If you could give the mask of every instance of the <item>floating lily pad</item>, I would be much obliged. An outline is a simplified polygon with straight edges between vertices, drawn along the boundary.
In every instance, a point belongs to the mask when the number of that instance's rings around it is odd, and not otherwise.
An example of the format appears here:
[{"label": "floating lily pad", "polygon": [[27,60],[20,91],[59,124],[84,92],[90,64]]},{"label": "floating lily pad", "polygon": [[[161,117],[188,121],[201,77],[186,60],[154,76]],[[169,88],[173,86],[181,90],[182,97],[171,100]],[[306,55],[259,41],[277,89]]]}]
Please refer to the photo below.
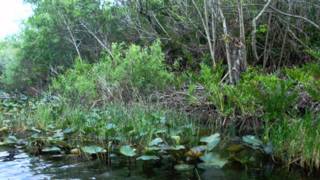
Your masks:
[{"label": "floating lily pad", "polygon": [[61,149],[58,147],[54,146],[52,147],[47,147],[42,149],[42,152],[48,154],[57,154],[61,153]]},{"label": "floating lily pad", "polygon": [[188,164],[178,164],[174,166],[174,169],[178,171],[189,171],[195,168],[193,167],[195,166]]},{"label": "floating lily pad", "polygon": [[135,149],[128,145],[124,145],[126,146],[121,146],[120,151],[121,154],[128,157],[132,157],[136,155],[136,149]]},{"label": "floating lily pad", "polygon": [[217,145],[220,141],[221,140],[220,135],[219,133],[216,133],[212,135],[207,137],[203,137],[199,140],[202,142],[208,143],[207,144],[208,151],[210,151],[217,146]]},{"label": "floating lily pad", "polygon": [[3,142],[0,142],[0,146],[9,146],[14,145],[18,143],[18,139],[14,136],[7,136],[9,137],[5,138]]},{"label": "floating lily pad", "polygon": [[82,147],[81,149],[83,152],[91,155],[101,153],[106,153],[106,150],[103,148],[99,146],[84,146],[86,147]]},{"label": "floating lily pad", "polygon": [[156,146],[164,142],[163,141],[161,138],[156,138],[152,140],[149,144],[149,146]]},{"label": "floating lily pad", "polygon": [[156,156],[150,155],[144,155],[139,157],[136,159],[138,160],[148,161],[153,160],[159,160],[160,158]]},{"label": "floating lily pad", "polygon": [[181,145],[178,145],[174,146],[169,146],[168,149],[169,150],[177,151],[182,150],[186,149],[185,148],[185,146]]},{"label": "floating lily pad", "polygon": [[204,162],[199,164],[199,168],[205,169],[208,168],[214,167],[218,168],[222,168],[228,161],[224,159],[223,159],[218,155],[214,153],[208,153],[206,154],[200,158],[200,159]]},{"label": "floating lily pad", "polygon": [[7,144],[16,144],[18,141],[18,139],[14,136],[8,136],[5,141]]},{"label": "floating lily pad", "polygon": [[245,135],[247,136],[243,136],[242,139],[243,141],[251,146],[256,149],[257,147],[258,149],[258,147],[263,145],[263,142],[255,136],[251,135]]}]

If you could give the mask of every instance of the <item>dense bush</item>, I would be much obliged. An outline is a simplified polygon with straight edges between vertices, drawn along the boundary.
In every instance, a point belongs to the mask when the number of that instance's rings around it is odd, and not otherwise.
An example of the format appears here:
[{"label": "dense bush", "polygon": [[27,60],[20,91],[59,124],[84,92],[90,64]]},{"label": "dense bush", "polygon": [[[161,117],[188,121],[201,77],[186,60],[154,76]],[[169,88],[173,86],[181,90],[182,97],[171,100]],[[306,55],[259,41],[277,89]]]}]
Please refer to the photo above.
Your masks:
[{"label": "dense bush", "polygon": [[163,62],[164,60],[164,56],[161,50],[160,44],[158,41],[148,48],[143,48],[139,46],[132,45],[126,50],[123,44],[114,44],[112,50],[113,57],[107,56],[98,63],[91,65],[79,60],[75,63],[74,68],[70,69],[64,74],[57,77],[52,83],[51,90],[52,91],[70,99],[87,103],[101,98],[111,99],[118,98],[132,98],[132,96],[142,94],[146,95],[154,91],[166,89],[173,79],[173,74],[167,71]]},{"label": "dense bush", "polygon": [[214,72],[208,66],[203,66],[200,76],[200,80],[209,93],[209,99],[224,115],[229,116],[239,114],[243,116],[247,115],[252,116],[259,116],[264,115],[264,119],[276,119],[292,107],[296,101],[297,95],[294,84],[290,81],[281,79],[275,75],[270,75],[259,72],[255,69],[252,68],[242,75],[242,80],[236,85],[230,85],[221,83],[222,73],[224,71],[219,68]]}]

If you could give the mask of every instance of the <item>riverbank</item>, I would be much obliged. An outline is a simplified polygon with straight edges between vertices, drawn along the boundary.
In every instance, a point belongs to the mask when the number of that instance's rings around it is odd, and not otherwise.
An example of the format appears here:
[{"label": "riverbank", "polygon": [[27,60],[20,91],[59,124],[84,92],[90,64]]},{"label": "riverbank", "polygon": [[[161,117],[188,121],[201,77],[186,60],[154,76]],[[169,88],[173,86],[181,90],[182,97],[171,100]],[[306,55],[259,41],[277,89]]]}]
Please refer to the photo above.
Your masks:
[{"label": "riverbank", "polygon": [[[218,65],[215,69],[203,64],[200,71],[187,74],[175,74],[167,70],[163,63],[164,56],[161,52],[160,44],[156,42],[149,49],[133,45],[126,49],[121,46],[115,46],[113,52],[115,58],[106,57],[95,64],[88,64],[78,59],[75,66],[53,80],[47,91],[42,96],[28,100],[23,96],[1,100],[1,109],[2,113],[0,118],[2,145],[21,143],[13,134],[20,134],[27,148],[32,154],[51,153],[74,153],[93,157],[102,155],[107,161],[114,154],[123,156],[130,160],[156,161],[168,156],[178,168],[189,168],[195,165],[222,167],[230,162],[237,162],[246,167],[251,163],[259,162],[260,158],[251,158],[247,156],[247,146],[264,156],[279,160],[286,166],[298,165],[307,169],[318,169],[320,164],[319,127],[320,97],[320,69],[318,63],[310,63],[300,67],[286,68],[274,73],[268,74],[256,68],[250,68],[242,74],[241,81],[236,85],[231,85],[222,81],[225,70],[224,66]],[[227,151],[217,155],[216,151]]]}]

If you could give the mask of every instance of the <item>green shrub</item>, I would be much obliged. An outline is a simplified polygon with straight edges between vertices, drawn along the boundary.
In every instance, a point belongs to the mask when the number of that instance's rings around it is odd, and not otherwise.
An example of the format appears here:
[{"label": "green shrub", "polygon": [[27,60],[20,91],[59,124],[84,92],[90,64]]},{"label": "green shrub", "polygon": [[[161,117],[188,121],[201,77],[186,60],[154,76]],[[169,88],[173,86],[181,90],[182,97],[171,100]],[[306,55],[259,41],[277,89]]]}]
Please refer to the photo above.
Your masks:
[{"label": "green shrub", "polygon": [[255,68],[249,68],[247,72],[243,73],[241,81],[236,85],[221,84],[220,81],[223,75],[223,70],[221,68],[214,72],[207,66],[202,66],[200,77],[200,81],[209,93],[209,99],[218,109],[224,115],[229,116],[237,113],[243,116],[260,116],[263,112],[265,119],[277,119],[277,118],[291,109],[295,103],[297,98],[297,94],[293,82],[289,80],[283,80],[274,75],[269,75],[258,72]]},{"label": "green shrub", "polygon": [[113,98],[123,98],[124,95],[131,97],[136,93],[140,95],[145,95],[154,91],[165,89],[173,80],[173,74],[167,71],[164,64],[164,55],[161,51],[161,47],[159,41],[158,41],[148,48],[142,48],[133,44],[127,49],[125,49],[123,44],[113,44],[112,51],[113,57],[107,56],[100,61],[99,63],[91,65],[79,60],[75,63],[74,68],[70,69],[64,74],[57,77],[53,82],[51,87],[51,91],[55,92],[65,97],[86,103],[107,96],[108,99]]},{"label": "green shrub", "polygon": [[64,74],[59,76],[55,79],[54,79],[50,88],[51,90],[52,91],[64,97],[67,97],[74,100],[75,99],[79,99],[77,100],[84,99],[95,99],[97,95],[96,91],[95,78],[93,74],[92,73],[92,65],[85,63],[84,62],[80,60],[76,60],[74,67],[70,69]]},{"label": "green shrub", "polygon": [[264,112],[264,116],[266,119],[273,120],[280,118],[284,114],[291,110],[296,102],[298,95],[294,85],[290,80],[284,80],[279,78],[274,75],[260,75],[255,77],[255,81],[259,82],[259,87],[258,94],[256,98],[258,103],[263,107]]},{"label": "green shrub", "polygon": [[289,79],[290,79],[299,85],[302,85],[305,91],[307,91],[311,97],[314,101],[320,101],[320,65],[317,63],[311,63],[303,66],[299,68],[287,68],[286,67],[285,72]]},{"label": "green shrub", "polygon": [[[142,48],[136,45],[132,45],[126,50],[124,49],[123,44],[114,44],[112,52],[114,57],[113,59],[109,56],[103,60],[99,66],[95,70],[100,74],[104,74],[106,79],[112,82],[117,82],[117,83],[130,89],[136,89],[140,92],[145,93],[149,93],[155,90],[162,90],[167,87],[168,83],[171,83],[173,79],[173,74],[167,71],[164,62],[164,55],[161,49],[160,42],[156,41],[153,45],[148,48]],[[100,66],[104,68],[102,70]]]},{"label": "green shrub", "polygon": [[198,77],[200,83],[204,86],[209,95],[209,100],[213,103],[220,113],[224,114],[225,115],[229,114],[231,110],[227,103],[226,99],[225,98],[225,92],[223,86],[220,82],[223,77],[224,70],[225,70],[221,65],[217,65],[215,69],[213,69],[210,67],[204,64],[202,64],[200,73],[199,78]]}]

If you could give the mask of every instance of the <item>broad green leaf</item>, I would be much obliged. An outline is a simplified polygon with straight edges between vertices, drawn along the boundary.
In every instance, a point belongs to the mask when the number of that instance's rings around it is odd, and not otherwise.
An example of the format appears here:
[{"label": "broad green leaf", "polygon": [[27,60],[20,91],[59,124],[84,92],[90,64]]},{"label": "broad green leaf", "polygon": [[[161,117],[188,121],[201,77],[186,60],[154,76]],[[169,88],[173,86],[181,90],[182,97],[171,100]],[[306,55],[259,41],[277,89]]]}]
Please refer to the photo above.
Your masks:
[{"label": "broad green leaf", "polygon": [[149,146],[156,146],[164,142],[163,141],[161,138],[156,138],[152,140],[149,144]]},{"label": "broad green leaf", "polygon": [[200,163],[199,166],[201,168],[205,168],[203,169],[211,167],[222,168],[227,162],[227,160],[223,159],[218,155],[213,153],[208,153],[203,156],[199,158],[204,162],[202,163]]},{"label": "broad green leaf", "polygon": [[45,153],[52,154],[61,153],[61,149],[58,147],[54,146],[52,147],[47,147],[42,149],[42,152]]},{"label": "broad green leaf", "polygon": [[153,160],[159,160],[160,158],[156,156],[150,155],[144,155],[139,157],[136,159],[138,160],[148,161]]},{"label": "broad green leaf", "polygon": [[220,141],[221,140],[220,135],[219,133],[216,133],[212,135],[207,137],[203,137],[199,140],[202,142],[203,142],[207,143],[207,147],[208,149],[206,150],[210,151],[217,146],[217,145]]},{"label": "broad green leaf", "polygon": [[175,146],[171,146],[167,149],[176,151],[183,150],[185,149],[185,146],[181,145],[177,145]]},{"label": "broad green leaf", "polygon": [[256,148],[263,145],[263,142],[255,136],[251,135],[245,135],[247,136],[243,136],[242,139],[244,142],[252,146],[254,147],[252,148]]},{"label": "broad green leaf", "polygon": [[9,137],[5,138],[3,142],[0,142],[0,146],[11,145],[17,144],[18,143],[18,139],[14,136],[7,136]]},{"label": "broad green leaf", "polygon": [[120,151],[121,154],[128,157],[132,157],[136,155],[136,149],[135,149],[128,145],[124,145],[126,146],[121,146]]},{"label": "broad green leaf", "polygon": [[106,150],[103,148],[102,147],[93,145],[94,146],[85,146],[80,149],[83,151],[83,152],[91,155],[99,153],[106,153]]}]

